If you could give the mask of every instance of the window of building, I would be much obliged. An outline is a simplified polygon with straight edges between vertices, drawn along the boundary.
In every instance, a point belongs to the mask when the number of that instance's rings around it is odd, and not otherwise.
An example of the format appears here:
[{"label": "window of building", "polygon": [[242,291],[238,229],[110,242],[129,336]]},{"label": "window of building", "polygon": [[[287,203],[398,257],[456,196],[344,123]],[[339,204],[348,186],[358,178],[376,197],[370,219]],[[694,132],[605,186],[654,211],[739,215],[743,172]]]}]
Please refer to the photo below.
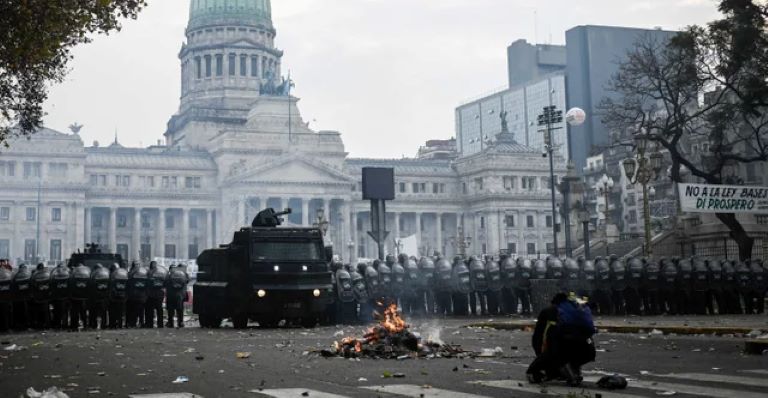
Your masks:
[{"label": "window of building", "polygon": [[170,230],[175,228],[175,218],[174,216],[170,214],[166,214],[165,219],[165,221],[166,229]]},{"label": "window of building", "polygon": [[127,175],[124,175],[123,177],[122,175],[121,186],[126,187],[130,187],[131,179],[131,177]]},{"label": "window of building", "polygon": [[141,214],[141,227],[144,228],[150,228],[151,226],[151,220],[148,214]]},{"label": "window of building", "polygon": [[102,186],[106,186],[107,184],[107,176],[105,175],[100,175],[99,178],[99,185]]},{"label": "window of building", "polygon": [[116,254],[119,254],[123,259],[127,259],[129,258],[128,249],[128,245],[126,244],[117,244],[116,247]]},{"label": "window of building", "polygon": [[535,189],[535,177],[522,177],[522,188],[523,190],[534,191]]},{"label": "window of building", "polygon": [[93,214],[92,217],[92,227],[99,228],[101,228],[103,225],[103,218],[101,214]]},{"label": "window of building", "polygon": [[37,243],[35,239],[26,239],[25,242],[24,257],[26,262],[36,262],[37,258],[36,252],[37,250]]},{"label": "window of building", "polygon": [[481,246],[482,255],[483,254],[487,254],[487,244],[485,243],[484,242]]},{"label": "window of building", "polygon": [[547,254],[548,254],[552,255],[556,253],[554,253],[554,244],[550,242],[548,243],[546,243],[546,250]]},{"label": "window of building", "polygon": [[24,172],[24,178],[36,177],[40,177],[41,173],[42,163],[40,162],[23,162]]},{"label": "window of building", "polygon": [[250,76],[253,77],[258,77],[258,56],[253,55],[255,56],[251,56],[251,72]]},{"label": "window of building", "polygon": [[201,58],[199,57],[195,57],[194,61],[195,63],[196,78],[199,79],[203,78],[202,77]]},{"label": "window of building", "polygon": [[212,63],[211,57],[210,55],[206,55],[205,58],[205,77],[210,79],[212,71],[212,67],[211,63]]},{"label": "window of building", "polygon": [[174,176],[173,175],[170,179],[170,184],[171,188],[177,188],[178,186],[178,177]]},{"label": "window of building", "polygon": [[116,186],[121,186],[122,184],[122,176],[120,175],[116,175],[114,179],[115,183],[113,184]]},{"label": "window of building", "polygon": [[57,261],[57,262],[62,260],[62,241],[57,239],[50,241],[50,255],[49,260],[53,261]]},{"label": "window of building", "polygon": [[505,190],[513,190],[515,187],[515,177],[509,176],[504,176],[503,179],[503,185]]},{"label": "window of building", "polygon": [[120,228],[126,228],[127,226],[127,217],[124,215],[118,215],[117,218],[117,227]]},{"label": "window of building", "polygon": [[162,179],[162,188],[169,188],[170,184],[170,177],[166,176],[163,176]]},{"label": "window of building", "polygon": [[186,177],[185,180],[185,188],[190,189],[197,189],[201,188],[201,177]]},{"label": "window of building", "polygon": [[515,219],[514,215],[506,215],[505,218],[505,225],[509,228],[511,228],[515,226]]},{"label": "window of building", "polygon": [[552,228],[552,217],[551,215],[547,215],[545,219],[546,227],[548,228]]},{"label": "window of building", "polygon": [[511,243],[511,242],[507,244],[507,254],[516,254],[517,252],[517,244],[515,243]]},{"label": "window of building", "polygon": [[247,74],[247,56],[245,55],[241,55],[240,58],[240,76],[246,76]]},{"label": "window of building", "polygon": [[26,221],[36,221],[37,209],[33,207],[27,207],[26,210]]},{"label": "window of building", "polygon": [[90,180],[90,184],[91,186],[95,186],[98,185],[98,176],[94,174],[91,174],[89,180]]},{"label": "window of building", "polygon": [[445,189],[445,184],[439,183],[433,183],[433,194],[437,194],[444,193]]},{"label": "window of building", "polygon": [[151,244],[146,243],[142,243],[140,246],[140,256],[141,260],[146,261],[150,259],[151,257]]},{"label": "window of building", "polygon": [[630,210],[628,214],[628,222],[631,224],[635,224],[638,222],[637,218],[637,214],[636,210]]},{"label": "window of building", "polygon": [[176,246],[173,244],[166,244],[164,250],[165,248],[165,253],[164,257],[167,258],[176,258]]},{"label": "window of building", "polygon": [[474,181],[474,186],[476,191],[482,191],[483,189],[483,178],[475,178]]},{"label": "window of building", "polygon": [[527,253],[525,254],[531,255],[536,254],[536,244],[534,243],[527,243]]},{"label": "window of building", "polygon": [[189,217],[189,225],[190,229],[198,229],[199,221],[199,219],[197,215],[195,214],[191,214],[190,212]]},{"label": "window of building", "polygon": [[528,215],[527,218],[527,227],[530,228],[534,228],[535,226],[535,217],[532,215]]},{"label": "window of building", "polygon": [[228,57],[228,72],[229,76],[234,76],[236,73],[236,54],[232,53],[230,53]]},{"label": "window of building", "polygon": [[188,245],[188,259],[195,259],[199,255],[199,251],[198,244],[192,243]]},{"label": "window of building", "polygon": [[68,170],[68,164],[66,163],[50,163],[49,166],[49,174],[54,177],[59,177],[63,178],[66,177]]},{"label": "window of building", "polygon": [[485,227],[485,219],[482,215],[480,218],[480,229],[484,229]]},{"label": "window of building", "polygon": [[215,72],[217,77],[223,75],[223,55],[219,54],[218,54],[216,55],[215,56]]},{"label": "window of building", "polygon": [[0,176],[15,176],[15,162],[13,161],[0,161]]},{"label": "window of building", "polygon": [[9,259],[10,257],[10,240],[6,239],[0,239],[0,258],[5,259]]},{"label": "window of building", "polygon": [[[10,207],[0,207],[0,221],[9,221],[10,217]],[[0,258],[4,258],[2,257],[0,256]]]},{"label": "window of building", "polygon": [[62,218],[62,209],[60,208],[52,208],[51,211],[51,218],[52,222],[61,222]]},{"label": "window of building", "polygon": [[145,187],[146,186],[152,188],[156,187],[155,186],[155,177],[153,176],[147,176],[146,183]]},{"label": "window of building", "polygon": [[402,182],[400,182],[399,185],[399,192],[401,193],[405,193],[406,191],[406,183]]},{"label": "window of building", "polygon": [[420,184],[418,183],[412,183],[412,193],[419,193]]}]

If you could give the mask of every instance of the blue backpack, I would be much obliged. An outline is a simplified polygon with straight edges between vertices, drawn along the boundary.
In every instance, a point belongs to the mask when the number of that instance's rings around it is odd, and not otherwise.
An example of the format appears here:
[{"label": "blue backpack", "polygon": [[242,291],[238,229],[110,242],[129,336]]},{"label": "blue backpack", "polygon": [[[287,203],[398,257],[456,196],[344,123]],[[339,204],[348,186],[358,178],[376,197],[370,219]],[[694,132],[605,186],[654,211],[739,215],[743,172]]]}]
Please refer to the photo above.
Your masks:
[{"label": "blue backpack", "polygon": [[566,333],[572,333],[588,338],[595,334],[595,328],[590,308],[586,305],[577,302],[572,300],[566,300],[558,305],[558,326]]}]

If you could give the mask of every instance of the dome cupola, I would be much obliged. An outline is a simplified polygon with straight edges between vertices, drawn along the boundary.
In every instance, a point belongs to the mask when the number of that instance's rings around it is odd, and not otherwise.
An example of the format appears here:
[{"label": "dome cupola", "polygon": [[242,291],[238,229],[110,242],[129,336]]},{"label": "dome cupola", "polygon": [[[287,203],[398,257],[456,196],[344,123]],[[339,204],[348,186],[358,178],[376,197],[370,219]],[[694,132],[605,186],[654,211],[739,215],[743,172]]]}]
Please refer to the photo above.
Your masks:
[{"label": "dome cupola", "polygon": [[189,24],[188,29],[192,30],[212,26],[232,25],[237,26],[250,26],[266,28],[272,30],[273,26],[271,18],[271,0],[191,0]]}]

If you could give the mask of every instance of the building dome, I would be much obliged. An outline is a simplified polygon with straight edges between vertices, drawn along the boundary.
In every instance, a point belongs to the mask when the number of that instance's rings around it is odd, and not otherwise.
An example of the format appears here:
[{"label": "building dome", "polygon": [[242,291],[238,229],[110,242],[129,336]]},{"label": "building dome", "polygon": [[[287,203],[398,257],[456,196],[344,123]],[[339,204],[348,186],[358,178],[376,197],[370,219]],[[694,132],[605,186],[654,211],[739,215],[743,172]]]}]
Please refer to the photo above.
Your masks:
[{"label": "building dome", "polygon": [[189,29],[194,29],[212,26],[230,25],[264,27],[264,28],[273,29],[271,17],[271,0],[191,0],[190,10]]}]

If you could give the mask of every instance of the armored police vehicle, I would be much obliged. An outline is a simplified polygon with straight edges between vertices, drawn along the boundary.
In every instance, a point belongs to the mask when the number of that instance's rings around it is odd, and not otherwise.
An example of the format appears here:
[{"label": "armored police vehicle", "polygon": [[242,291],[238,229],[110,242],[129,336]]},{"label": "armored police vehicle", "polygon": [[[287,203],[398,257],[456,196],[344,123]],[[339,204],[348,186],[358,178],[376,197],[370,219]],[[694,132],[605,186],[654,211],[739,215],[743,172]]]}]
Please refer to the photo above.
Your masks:
[{"label": "armored police vehicle", "polygon": [[78,251],[72,254],[67,264],[71,270],[79,264],[82,264],[91,269],[95,268],[97,264],[101,264],[103,266],[108,268],[113,264],[125,265],[123,258],[120,254],[106,253],[103,252],[98,244],[94,243],[86,244],[86,249],[82,252]]},{"label": "armored police vehicle", "polygon": [[325,320],[332,314],[334,301],[333,276],[330,267],[333,253],[325,248],[322,232],[319,228],[277,228],[282,222],[280,216],[292,213],[290,208],[277,214],[273,209],[266,209],[258,214],[250,227],[244,227],[235,233],[232,243],[202,252],[197,259],[198,268],[197,281],[194,286],[193,312],[199,315],[201,327],[219,327],[224,318],[231,318],[235,328],[245,328],[249,320],[254,320],[261,326],[273,326],[282,320],[297,320],[306,326],[314,326],[318,320]]}]

